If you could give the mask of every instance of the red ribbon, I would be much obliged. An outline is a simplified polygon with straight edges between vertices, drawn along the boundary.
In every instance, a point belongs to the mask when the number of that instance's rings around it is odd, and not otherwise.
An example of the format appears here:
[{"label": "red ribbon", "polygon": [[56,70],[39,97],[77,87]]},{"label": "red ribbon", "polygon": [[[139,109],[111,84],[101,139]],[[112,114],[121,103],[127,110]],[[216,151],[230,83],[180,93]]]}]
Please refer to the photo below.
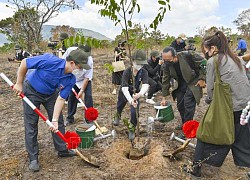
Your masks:
[{"label": "red ribbon", "polygon": [[194,138],[196,137],[196,133],[199,125],[199,122],[195,120],[189,120],[191,121],[186,121],[188,122],[184,123],[182,128],[183,132],[187,138]]},{"label": "red ribbon", "polygon": [[80,143],[81,141],[81,139],[79,135],[75,132],[73,132],[67,131],[65,135],[64,136],[67,141],[67,148],[70,149],[76,149]]},{"label": "red ribbon", "polygon": [[92,107],[88,108],[87,108],[85,112],[85,117],[88,121],[92,121],[96,120],[98,116],[98,112],[97,109],[96,109]]}]

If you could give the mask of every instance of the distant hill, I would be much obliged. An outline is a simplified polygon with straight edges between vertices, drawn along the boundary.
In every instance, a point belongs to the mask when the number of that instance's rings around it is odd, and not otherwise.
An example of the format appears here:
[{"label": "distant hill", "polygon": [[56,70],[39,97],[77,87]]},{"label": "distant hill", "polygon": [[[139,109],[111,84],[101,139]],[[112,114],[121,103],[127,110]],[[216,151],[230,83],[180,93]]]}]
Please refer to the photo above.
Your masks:
[{"label": "distant hill", "polygon": [[[75,28],[76,32],[79,31],[81,31],[82,32],[84,36],[95,38],[101,40],[107,40],[111,41],[113,40],[109,38],[102,34],[98,32],[83,28]],[[52,36],[50,31],[51,29],[57,27],[54,25],[44,25],[42,31],[42,36],[44,40],[50,40],[48,39]],[[0,33],[0,46],[4,45],[3,44],[8,42],[5,35]]]}]

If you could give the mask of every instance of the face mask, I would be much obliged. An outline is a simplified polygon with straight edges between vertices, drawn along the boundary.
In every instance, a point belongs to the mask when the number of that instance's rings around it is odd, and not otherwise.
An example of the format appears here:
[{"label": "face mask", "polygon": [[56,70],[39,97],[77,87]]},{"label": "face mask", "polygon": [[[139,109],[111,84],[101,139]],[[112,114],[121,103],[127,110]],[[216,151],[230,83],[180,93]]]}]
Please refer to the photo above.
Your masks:
[{"label": "face mask", "polygon": [[21,53],[21,50],[16,50],[16,53]]},{"label": "face mask", "polygon": [[135,69],[139,71],[143,66],[144,65],[138,65],[134,63],[133,66]]},{"label": "face mask", "polygon": [[180,43],[184,43],[184,40],[180,40]]},{"label": "face mask", "polygon": [[212,57],[212,55],[211,57],[207,51],[205,54],[205,57],[207,60]]},{"label": "face mask", "polygon": [[76,76],[80,74],[81,70],[79,69],[75,69],[72,71],[72,75],[73,74]]}]

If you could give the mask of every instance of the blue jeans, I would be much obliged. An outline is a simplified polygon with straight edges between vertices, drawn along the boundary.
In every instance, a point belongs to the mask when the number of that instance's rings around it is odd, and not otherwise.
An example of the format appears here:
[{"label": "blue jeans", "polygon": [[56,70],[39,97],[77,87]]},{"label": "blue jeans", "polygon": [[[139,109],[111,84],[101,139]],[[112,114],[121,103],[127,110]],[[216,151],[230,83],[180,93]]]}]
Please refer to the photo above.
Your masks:
[{"label": "blue jeans", "polygon": [[[77,103],[79,102],[75,96],[73,92],[71,92],[68,98],[68,113],[67,120],[69,123],[73,123],[74,121],[74,114],[76,113],[77,107]],[[85,93],[84,98],[84,102],[87,108],[92,107],[93,107],[92,89],[92,84],[89,80],[86,88],[84,92]],[[77,93],[81,90],[75,85],[74,88]]]}]

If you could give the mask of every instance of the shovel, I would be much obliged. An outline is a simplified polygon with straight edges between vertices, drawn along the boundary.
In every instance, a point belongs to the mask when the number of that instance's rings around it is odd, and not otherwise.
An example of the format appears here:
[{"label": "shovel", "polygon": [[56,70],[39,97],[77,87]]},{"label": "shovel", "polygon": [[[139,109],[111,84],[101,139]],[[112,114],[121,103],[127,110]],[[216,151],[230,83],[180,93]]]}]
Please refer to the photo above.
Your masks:
[{"label": "shovel", "polygon": [[[20,96],[33,110],[33,111],[41,117],[49,127],[53,127],[54,129],[54,125],[50,122],[48,118],[46,118],[36,106],[22,93],[21,92]],[[100,166],[93,162],[92,162],[86,157],[80,153],[81,152],[77,150],[75,146],[74,147],[72,147],[76,149],[73,149],[80,158],[88,164],[94,167],[95,167],[99,168]],[[55,133],[66,143],[68,148],[71,146],[69,145],[73,142],[69,142],[73,139],[76,139],[74,138],[68,138],[66,139],[64,135],[58,130]],[[0,76],[7,82],[9,86],[13,89],[14,84],[8,78],[5,74],[1,73]]]},{"label": "shovel", "polygon": [[[88,109],[82,100],[82,99],[77,97],[78,94],[77,93],[74,88],[72,88],[72,92],[73,92],[75,96],[83,106],[84,110],[87,111],[88,111]],[[101,128],[97,122],[95,120],[97,119],[89,119],[89,121],[93,121],[96,127],[99,129],[101,136],[103,136],[103,134],[101,133],[103,133]]]}]

